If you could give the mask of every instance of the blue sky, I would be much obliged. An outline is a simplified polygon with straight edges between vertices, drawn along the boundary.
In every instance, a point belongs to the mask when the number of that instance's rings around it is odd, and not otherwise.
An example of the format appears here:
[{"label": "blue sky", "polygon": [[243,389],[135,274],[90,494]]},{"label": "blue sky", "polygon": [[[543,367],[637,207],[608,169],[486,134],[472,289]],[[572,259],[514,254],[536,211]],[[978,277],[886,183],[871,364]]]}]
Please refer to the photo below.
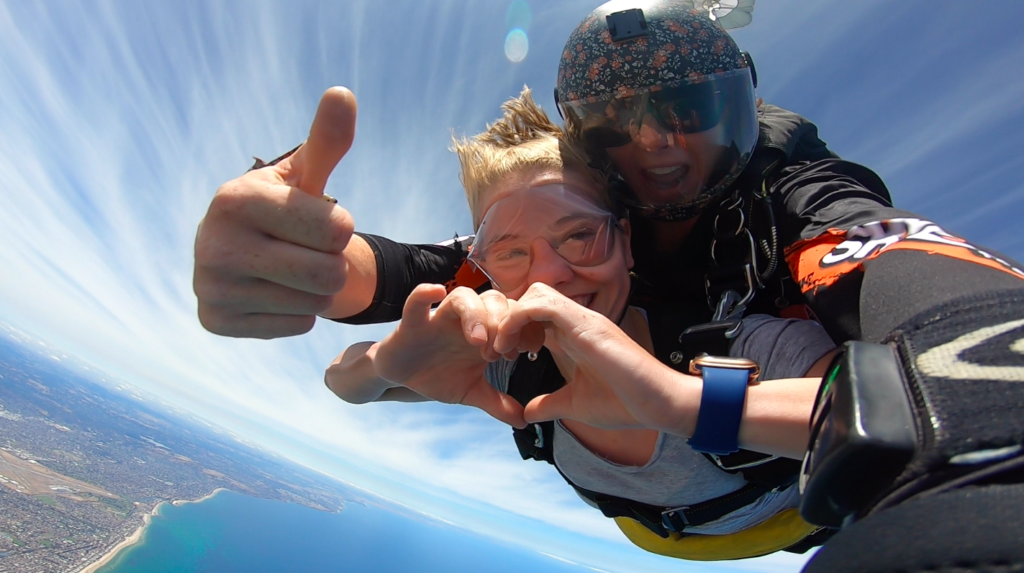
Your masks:
[{"label": "blue sky", "polygon": [[[528,2],[532,17],[522,23],[530,42],[525,60],[513,64],[504,54],[508,1],[199,1],[141,3],[67,0],[59,3],[0,2],[0,318],[128,381],[151,397],[193,412],[268,448],[434,515],[483,530],[510,510],[525,540],[548,552],[583,561],[590,546],[575,534],[586,531],[623,559],[638,559],[610,524],[581,503],[549,468],[519,461],[506,427],[473,411],[442,405],[349,405],[334,399],[322,385],[322,371],[336,353],[355,341],[381,338],[387,327],[345,327],[323,322],[308,336],[270,342],[223,339],[205,332],[198,324],[191,284],[194,231],[218,185],[246,170],[253,154],[268,160],[303,140],[322,90],[335,84],[350,87],[360,102],[356,141],[326,189],[353,213],[358,229],[408,241],[434,242],[471,230],[454,156],[447,151],[451,132],[472,134],[497,117],[499,104],[528,83],[549,111],[558,57],[568,33],[596,1]],[[752,52],[758,68],[760,97],[814,119],[833,151],[878,170],[899,205],[992,249],[1024,260],[1019,218],[1024,200],[1024,35],[1018,29],[1024,6],[1015,0],[968,3],[774,0],[757,4],[752,25],[734,33],[741,47]],[[734,570],[794,570],[801,559],[777,557],[727,566]]]}]

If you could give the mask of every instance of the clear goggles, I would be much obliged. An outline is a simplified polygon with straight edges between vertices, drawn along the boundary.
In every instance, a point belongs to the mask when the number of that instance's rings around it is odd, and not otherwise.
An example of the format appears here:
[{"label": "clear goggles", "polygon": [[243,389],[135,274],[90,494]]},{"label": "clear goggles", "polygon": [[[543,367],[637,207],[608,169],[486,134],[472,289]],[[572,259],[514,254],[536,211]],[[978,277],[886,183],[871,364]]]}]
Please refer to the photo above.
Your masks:
[{"label": "clear goggles", "polygon": [[697,83],[685,80],[678,83],[653,86],[645,91],[622,95],[615,93],[600,98],[588,98],[560,103],[560,108],[567,123],[591,149],[603,149],[625,145],[637,138],[644,123],[654,121],[666,132],[682,136],[705,132],[719,126],[726,117],[725,132],[718,137],[726,146],[735,143],[740,150],[751,148],[757,137],[754,87],[748,67],[707,76]]},{"label": "clear goggles", "polygon": [[585,192],[569,185],[557,184],[536,187],[517,192],[496,202],[488,208],[477,231],[468,259],[486,275],[494,287],[506,292],[514,290],[526,283],[535,260],[542,254],[555,254],[571,265],[582,267],[591,267],[603,264],[611,258],[615,248],[615,228],[621,228],[615,215],[586,196]]}]

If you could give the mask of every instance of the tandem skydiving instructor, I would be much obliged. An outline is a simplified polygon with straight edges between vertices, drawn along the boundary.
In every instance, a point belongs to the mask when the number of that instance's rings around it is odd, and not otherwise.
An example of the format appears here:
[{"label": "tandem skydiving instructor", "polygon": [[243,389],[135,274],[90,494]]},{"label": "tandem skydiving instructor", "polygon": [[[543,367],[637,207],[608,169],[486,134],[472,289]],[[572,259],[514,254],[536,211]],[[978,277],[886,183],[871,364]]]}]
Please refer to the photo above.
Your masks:
[{"label": "tandem skydiving instructor", "polygon": [[[610,174],[616,199],[627,208],[636,278],[632,300],[647,311],[668,308],[686,320],[650,325],[657,337],[678,342],[655,350],[660,361],[683,369],[700,354],[722,356],[745,312],[817,319],[840,348],[822,384],[811,419],[810,443],[803,464],[775,465],[801,493],[801,516],[823,529],[809,539],[825,543],[804,571],[1023,571],[1024,562],[1024,266],[954,235],[927,219],[893,207],[886,185],[868,168],[838,158],[817,136],[817,127],[799,115],[756,101],[754,62],[696,2],[684,0],[616,1],[589,13],[569,37],[559,65],[555,97],[567,129]],[[422,282],[484,288],[467,261],[469,239],[437,245],[410,245],[355,232],[352,219],[342,207],[322,198],[326,180],[353,140],[355,97],[341,87],[325,92],[305,145],[221,186],[197,232],[194,285],[203,326],[225,336],[271,338],[306,333],[319,316],[355,325],[398,320],[408,294]],[[704,399],[724,410],[743,408],[744,392],[725,391],[720,373],[704,371]],[[483,307],[464,309],[466,331],[482,325],[492,343],[495,325]],[[722,469],[753,472],[741,459],[720,458]],[[673,534],[688,535],[682,523]]]}]

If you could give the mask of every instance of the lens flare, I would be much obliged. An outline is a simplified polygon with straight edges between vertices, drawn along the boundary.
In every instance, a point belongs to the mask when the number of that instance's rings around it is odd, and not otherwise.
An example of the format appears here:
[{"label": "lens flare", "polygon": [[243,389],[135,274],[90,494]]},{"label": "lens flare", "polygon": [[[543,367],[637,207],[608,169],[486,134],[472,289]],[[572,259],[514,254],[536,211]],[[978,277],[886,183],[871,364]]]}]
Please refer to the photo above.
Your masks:
[{"label": "lens flare", "polygon": [[529,47],[529,42],[526,32],[521,29],[517,28],[510,31],[507,36],[505,42],[505,54],[509,61],[516,63],[522,62],[526,58]]}]

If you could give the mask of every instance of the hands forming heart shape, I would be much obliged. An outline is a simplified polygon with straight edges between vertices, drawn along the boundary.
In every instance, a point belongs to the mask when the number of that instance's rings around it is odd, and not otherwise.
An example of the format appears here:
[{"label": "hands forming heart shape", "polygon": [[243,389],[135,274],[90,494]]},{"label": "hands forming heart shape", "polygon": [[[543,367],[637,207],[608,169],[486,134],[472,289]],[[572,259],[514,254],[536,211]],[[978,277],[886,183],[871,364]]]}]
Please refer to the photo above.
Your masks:
[{"label": "hands forming heart shape", "polygon": [[[534,422],[560,418],[570,418],[596,427],[611,428],[651,427],[672,420],[672,403],[664,366],[607,318],[574,302],[552,288],[539,283],[531,286],[517,302],[493,290],[480,294],[462,287],[447,295],[441,285],[419,285],[408,298],[399,327],[375,347],[374,367],[378,376],[437,401],[478,407],[501,421],[517,427]],[[559,367],[573,370],[561,390],[533,399],[525,408],[509,396],[493,388],[484,377],[487,364],[500,358],[515,359],[523,352],[535,352],[546,345],[558,359]],[[433,312],[429,306],[440,303]]]}]

